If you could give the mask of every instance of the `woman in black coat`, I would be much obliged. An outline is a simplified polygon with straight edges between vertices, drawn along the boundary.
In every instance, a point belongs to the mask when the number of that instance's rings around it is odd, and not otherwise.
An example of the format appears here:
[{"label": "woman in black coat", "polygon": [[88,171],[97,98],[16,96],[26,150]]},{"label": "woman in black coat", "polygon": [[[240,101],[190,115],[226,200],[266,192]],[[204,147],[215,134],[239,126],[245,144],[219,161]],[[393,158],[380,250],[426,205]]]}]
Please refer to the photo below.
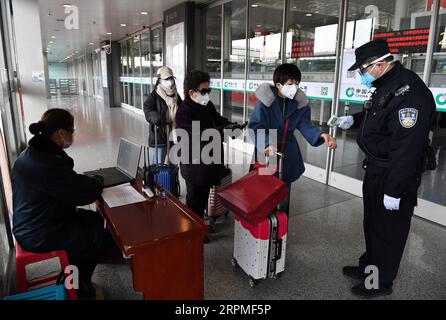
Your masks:
[{"label": "woman in black coat", "polygon": [[[200,156],[200,163],[194,163],[192,159],[193,154],[192,143],[200,143],[200,154],[208,142],[200,142],[200,137],[196,137],[192,135],[192,124],[194,121],[200,124],[200,136],[207,129],[218,129],[221,133],[224,128],[230,126],[232,129],[243,128],[223,117],[216,111],[215,107],[209,98],[210,89],[209,86],[210,79],[209,74],[199,71],[190,71],[184,81],[184,89],[185,99],[179,108],[176,115],[176,123],[177,129],[183,129],[188,132],[189,158],[186,164],[181,158],[180,163],[181,173],[186,182],[187,191],[186,204],[199,215],[204,216],[210,190],[211,187],[219,184],[224,171],[223,157],[214,163],[206,164]],[[222,138],[220,141],[220,148],[223,152]]]},{"label": "woman in black coat", "polygon": [[29,147],[22,152],[15,163],[12,172],[13,200],[13,233],[20,246],[27,251],[39,253],[43,253],[58,250],[66,250],[71,264],[77,266],[79,270],[79,293],[81,297],[86,294],[90,297],[94,297],[94,289],[91,284],[91,278],[99,255],[112,239],[104,227],[104,222],[100,215],[92,211],[79,209],[76,207],[92,203],[101,196],[103,185],[103,177],[89,177],[78,174],[73,170],[74,164],[73,159],[68,156],[63,149],[67,148],[73,143],[74,125],[74,118],[68,111],[60,109],[50,109],[43,114],[40,122],[31,124],[29,129],[34,136],[29,142]]},{"label": "woman in black coat", "polygon": [[[175,136],[175,117],[178,107],[182,102],[181,98],[178,93],[176,88],[174,75],[172,71],[169,67],[163,66],[157,70],[158,79],[155,88],[144,103],[143,109],[146,120],[150,123],[149,145],[152,155],[151,164],[164,163],[167,151],[167,125],[170,132],[173,132],[174,139],[170,140],[172,145],[172,141],[176,141]],[[155,139],[155,125],[157,127],[158,159],[156,158]]]}]

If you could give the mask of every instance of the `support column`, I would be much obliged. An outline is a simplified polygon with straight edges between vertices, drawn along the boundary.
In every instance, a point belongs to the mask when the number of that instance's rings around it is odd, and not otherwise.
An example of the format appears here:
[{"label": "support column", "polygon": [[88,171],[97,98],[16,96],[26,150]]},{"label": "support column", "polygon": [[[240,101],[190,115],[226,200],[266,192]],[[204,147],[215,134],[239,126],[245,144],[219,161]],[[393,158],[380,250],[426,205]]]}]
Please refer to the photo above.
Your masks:
[{"label": "support column", "polygon": [[[23,92],[24,121],[27,129],[30,123],[40,120],[41,115],[47,110],[46,91],[44,57],[43,57],[41,29],[38,0],[15,0],[12,2],[13,8],[13,18],[17,55],[18,74]],[[29,139],[29,133],[26,129],[26,134]]]},{"label": "support column", "polygon": [[395,5],[394,17],[393,26],[393,30],[400,30],[401,28],[401,18],[406,17],[408,12],[408,7],[409,1],[405,0],[396,0]]}]

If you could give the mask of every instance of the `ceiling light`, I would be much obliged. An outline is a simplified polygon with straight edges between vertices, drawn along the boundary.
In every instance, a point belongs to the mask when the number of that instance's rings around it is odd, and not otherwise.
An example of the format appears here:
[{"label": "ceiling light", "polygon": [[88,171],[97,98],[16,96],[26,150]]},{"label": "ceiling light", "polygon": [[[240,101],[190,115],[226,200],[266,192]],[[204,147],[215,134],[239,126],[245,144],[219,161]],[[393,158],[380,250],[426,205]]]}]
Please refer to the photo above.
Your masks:
[{"label": "ceiling light", "polygon": [[140,11],[141,15],[147,15],[150,13],[147,11],[142,11],[141,13]]},{"label": "ceiling light", "polygon": [[250,6],[254,8],[258,7],[258,4],[253,4]]},{"label": "ceiling light", "polygon": [[306,16],[308,17],[310,17],[314,14],[310,13],[307,13]]},{"label": "ceiling light", "polygon": [[51,36],[52,39],[56,39],[56,36],[52,35],[54,36]]},{"label": "ceiling light", "polygon": [[112,35],[112,33],[110,32],[108,32],[107,35]]},{"label": "ceiling light", "polygon": [[64,4],[63,6],[66,8],[69,8],[73,5],[69,4]]},{"label": "ceiling light", "polygon": [[92,42],[88,43],[91,45],[94,45],[94,43]]},{"label": "ceiling light", "polygon": [[126,27],[127,25],[125,23],[121,23],[121,27]]},{"label": "ceiling light", "polygon": [[50,44],[55,43],[53,41],[49,41]]}]

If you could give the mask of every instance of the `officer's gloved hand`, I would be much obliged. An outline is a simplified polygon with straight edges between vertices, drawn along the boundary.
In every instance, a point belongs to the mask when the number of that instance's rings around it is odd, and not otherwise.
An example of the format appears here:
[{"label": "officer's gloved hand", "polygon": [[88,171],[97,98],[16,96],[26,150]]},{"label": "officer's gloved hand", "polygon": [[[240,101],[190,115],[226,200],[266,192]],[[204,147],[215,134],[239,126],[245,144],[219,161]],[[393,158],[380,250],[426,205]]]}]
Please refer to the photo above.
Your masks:
[{"label": "officer's gloved hand", "polygon": [[353,116],[343,116],[339,118],[339,128],[346,130],[350,128],[354,123],[354,121]]},{"label": "officer's gloved hand", "polygon": [[385,195],[384,196],[384,201],[383,199],[384,206],[386,209],[391,211],[394,210],[399,210],[400,202],[401,198],[395,198]]}]

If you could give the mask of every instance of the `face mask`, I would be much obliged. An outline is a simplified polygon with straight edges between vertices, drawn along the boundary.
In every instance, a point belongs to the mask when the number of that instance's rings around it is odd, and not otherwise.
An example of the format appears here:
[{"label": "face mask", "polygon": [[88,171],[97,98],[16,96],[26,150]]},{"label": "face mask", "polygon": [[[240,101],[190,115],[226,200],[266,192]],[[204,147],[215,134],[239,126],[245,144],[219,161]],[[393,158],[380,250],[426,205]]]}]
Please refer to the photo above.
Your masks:
[{"label": "face mask", "polygon": [[210,99],[209,94],[202,95],[199,93],[198,92],[197,96],[193,101],[201,105],[205,106],[209,103]]},{"label": "face mask", "polygon": [[165,87],[169,89],[173,86],[174,83],[173,80],[169,80],[169,79],[167,80],[161,80],[161,84]]},{"label": "face mask", "polygon": [[295,95],[296,94],[298,89],[297,85],[293,84],[291,85],[284,85],[281,90],[281,94],[285,97],[289,99],[293,99]]},{"label": "face mask", "polygon": [[361,81],[362,85],[366,86],[369,89],[371,89],[373,85],[372,84],[376,79],[376,78],[372,76],[368,71],[361,76]]}]

